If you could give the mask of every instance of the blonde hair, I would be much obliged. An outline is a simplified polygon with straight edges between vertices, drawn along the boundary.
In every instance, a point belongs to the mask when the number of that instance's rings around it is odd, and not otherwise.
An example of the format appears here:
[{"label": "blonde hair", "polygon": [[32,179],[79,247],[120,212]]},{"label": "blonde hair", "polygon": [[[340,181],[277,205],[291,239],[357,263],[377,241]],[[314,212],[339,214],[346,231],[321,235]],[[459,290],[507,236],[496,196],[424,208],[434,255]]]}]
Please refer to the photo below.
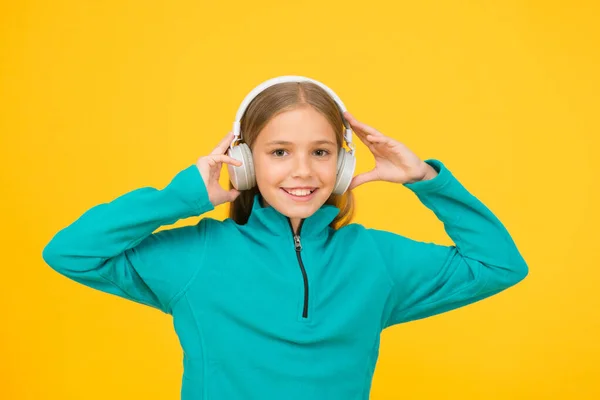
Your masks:
[{"label": "blonde hair", "polygon": [[[259,134],[271,119],[281,113],[302,107],[312,107],[326,118],[333,128],[335,133],[338,151],[342,146],[344,130],[343,120],[336,102],[319,86],[310,82],[286,82],[270,86],[253,99],[246,110],[240,122],[243,141],[252,149],[255,141]],[[330,224],[332,228],[337,229],[349,224],[354,215],[354,199],[351,191],[347,190],[343,195],[331,195],[325,203],[339,208],[340,212]],[[259,193],[258,185],[248,190],[242,191],[235,201],[230,204],[229,217],[239,224],[246,224],[252,209],[254,196]],[[234,188],[230,181],[229,188]]]}]

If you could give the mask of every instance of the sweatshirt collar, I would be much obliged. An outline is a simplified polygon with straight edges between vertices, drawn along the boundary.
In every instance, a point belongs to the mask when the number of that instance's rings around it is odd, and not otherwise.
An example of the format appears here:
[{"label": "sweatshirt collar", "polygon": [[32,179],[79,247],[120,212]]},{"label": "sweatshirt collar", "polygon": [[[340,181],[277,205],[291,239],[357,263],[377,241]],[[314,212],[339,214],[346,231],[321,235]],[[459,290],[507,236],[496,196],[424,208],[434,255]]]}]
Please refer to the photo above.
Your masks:
[{"label": "sweatshirt collar", "polygon": [[[272,234],[279,236],[292,235],[292,229],[289,218],[281,213],[271,206],[263,207],[260,202],[260,193],[256,193],[253,199],[252,210],[247,223],[248,227],[255,229],[265,230]],[[300,231],[300,237],[314,237],[319,236],[327,232],[329,224],[333,221],[340,211],[338,207],[324,203],[316,212],[303,220]]]}]

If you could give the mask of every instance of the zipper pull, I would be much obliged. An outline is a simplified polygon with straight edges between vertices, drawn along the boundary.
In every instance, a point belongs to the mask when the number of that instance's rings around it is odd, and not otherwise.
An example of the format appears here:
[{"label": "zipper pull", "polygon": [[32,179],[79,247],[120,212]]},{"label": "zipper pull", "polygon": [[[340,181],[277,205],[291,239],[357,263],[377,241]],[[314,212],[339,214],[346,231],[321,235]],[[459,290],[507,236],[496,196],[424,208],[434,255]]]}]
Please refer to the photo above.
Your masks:
[{"label": "zipper pull", "polygon": [[296,234],[294,235],[294,239],[295,247],[296,251],[301,251],[302,249],[302,247],[300,237],[300,236]]}]

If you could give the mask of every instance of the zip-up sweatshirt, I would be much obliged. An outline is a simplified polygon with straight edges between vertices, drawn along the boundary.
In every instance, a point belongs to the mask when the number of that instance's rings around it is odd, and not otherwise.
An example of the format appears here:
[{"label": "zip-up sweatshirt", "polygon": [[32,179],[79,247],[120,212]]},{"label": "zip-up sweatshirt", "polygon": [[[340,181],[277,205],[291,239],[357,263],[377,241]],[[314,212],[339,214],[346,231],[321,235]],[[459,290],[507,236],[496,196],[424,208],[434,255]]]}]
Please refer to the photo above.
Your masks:
[{"label": "zip-up sweatshirt", "polygon": [[[271,206],[263,207],[257,193],[248,222],[241,226],[229,218],[221,221],[201,215],[214,209],[197,166],[191,165],[180,171],[164,188],[143,187],[93,207],[56,234],[43,250],[43,260],[59,273],[83,285],[158,309],[173,316],[174,327],[183,350],[182,400],[283,400],[368,400],[380,342],[380,333],[387,327],[443,313],[492,296],[522,281],[528,273],[528,267],[503,224],[482,202],[472,195],[440,160],[427,159],[438,173],[433,179],[402,184],[439,218],[454,245],[417,241],[396,233],[352,223],[336,230],[328,226],[341,210],[326,204],[304,220],[295,236],[289,219]],[[201,216],[195,225],[155,231],[161,227],[194,216]]]}]

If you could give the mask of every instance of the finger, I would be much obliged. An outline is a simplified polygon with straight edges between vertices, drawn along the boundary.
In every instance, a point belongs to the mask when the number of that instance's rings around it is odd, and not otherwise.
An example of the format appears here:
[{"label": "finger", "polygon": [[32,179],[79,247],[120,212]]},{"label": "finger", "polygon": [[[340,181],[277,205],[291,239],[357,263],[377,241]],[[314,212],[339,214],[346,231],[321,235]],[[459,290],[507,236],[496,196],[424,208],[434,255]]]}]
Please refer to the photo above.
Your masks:
[{"label": "finger", "polygon": [[367,135],[361,134],[359,135],[357,135],[357,136],[361,142],[367,146],[367,147],[371,147],[373,143],[369,140],[367,140]]},{"label": "finger", "polygon": [[211,153],[212,154],[224,154],[227,150],[232,142],[234,138],[234,134],[231,130],[219,143],[214,149]]},{"label": "finger", "polygon": [[219,162],[233,165],[237,166],[241,166],[243,163],[240,161],[236,159],[226,155],[222,154],[212,154],[211,156],[210,154],[210,159],[215,162]]},{"label": "finger", "polygon": [[388,137],[384,136],[378,136],[370,134],[368,134],[365,139],[370,143],[373,144],[382,144],[389,143],[390,141],[390,139]]},{"label": "finger", "polygon": [[363,134],[365,135],[358,135],[359,139],[365,144],[368,146],[370,146],[374,144],[387,143],[391,141],[392,140],[388,137],[384,135]]},{"label": "finger", "polygon": [[235,201],[235,200],[241,193],[242,192],[234,188],[232,188],[232,189],[228,191],[228,197],[229,197],[228,201],[231,202]]},{"label": "finger", "polygon": [[372,140],[368,140],[368,137],[373,137],[368,135],[367,136],[361,135],[356,135],[359,139],[371,152],[375,154],[376,150],[380,143],[376,142]]},{"label": "finger", "polygon": [[374,154],[383,146],[390,143],[390,139],[384,136],[379,136],[367,135],[364,137],[360,135],[357,135],[361,142],[365,144],[370,151]]},{"label": "finger", "polygon": [[372,170],[367,172],[358,175],[353,178],[349,186],[349,190],[356,188],[358,186],[371,181],[375,181],[379,179],[375,170]]},{"label": "finger", "polygon": [[343,113],[356,133],[365,134],[379,135],[383,136],[383,134],[376,129],[368,125],[357,120],[353,115],[348,112]]}]

